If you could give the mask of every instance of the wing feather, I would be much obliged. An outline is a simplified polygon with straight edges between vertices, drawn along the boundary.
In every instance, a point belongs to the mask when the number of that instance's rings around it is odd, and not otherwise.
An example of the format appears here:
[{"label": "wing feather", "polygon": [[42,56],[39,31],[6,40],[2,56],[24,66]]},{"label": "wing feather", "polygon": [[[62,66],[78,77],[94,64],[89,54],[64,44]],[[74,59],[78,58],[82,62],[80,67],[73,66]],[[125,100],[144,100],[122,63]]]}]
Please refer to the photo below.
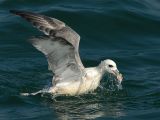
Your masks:
[{"label": "wing feather", "polygon": [[79,46],[80,36],[73,30],[63,22],[54,18],[53,18],[38,14],[25,11],[13,10],[9,11],[14,14],[18,15],[24,18],[28,21],[30,22],[37,28],[41,31],[48,36],[34,38],[30,40],[33,46],[40,51],[45,55],[48,61],[49,69],[56,75],[54,76],[59,76],[56,78],[60,78],[59,80],[75,79],[76,78],[78,80],[80,76],[84,68],[84,67],[80,59],[78,50]]}]

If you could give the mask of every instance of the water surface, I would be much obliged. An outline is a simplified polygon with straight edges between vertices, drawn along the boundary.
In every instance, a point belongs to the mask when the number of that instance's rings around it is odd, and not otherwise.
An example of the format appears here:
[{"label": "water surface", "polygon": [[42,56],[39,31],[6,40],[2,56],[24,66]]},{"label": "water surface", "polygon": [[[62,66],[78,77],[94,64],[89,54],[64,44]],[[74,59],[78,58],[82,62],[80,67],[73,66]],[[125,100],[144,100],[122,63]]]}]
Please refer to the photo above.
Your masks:
[{"label": "water surface", "polygon": [[[42,120],[65,119],[93,119],[102,120],[106,119],[141,120],[160,120],[160,74],[160,23],[160,0],[132,0],[83,0],[79,1],[71,0],[65,0],[61,1],[57,0],[41,0],[37,1],[29,0],[0,0],[0,119],[5,120]],[[80,50],[80,54],[83,62],[86,67],[91,66],[96,66],[102,60],[109,58],[117,62],[119,70],[123,73],[124,77],[123,86],[123,90],[116,92],[112,92],[102,91],[99,89],[92,94],[73,97],[59,97],[55,100],[49,95],[40,96],[42,95],[25,97],[20,95],[21,92],[34,92],[46,87],[50,82],[52,78],[52,74],[47,69],[48,65],[44,56],[27,42],[30,37],[41,34],[29,24],[20,18],[9,13],[9,9],[17,9],[33,11],[60,19],[79,33],[81,37]],[[106,81],[104,79],[101,84],[104,85]]]}]

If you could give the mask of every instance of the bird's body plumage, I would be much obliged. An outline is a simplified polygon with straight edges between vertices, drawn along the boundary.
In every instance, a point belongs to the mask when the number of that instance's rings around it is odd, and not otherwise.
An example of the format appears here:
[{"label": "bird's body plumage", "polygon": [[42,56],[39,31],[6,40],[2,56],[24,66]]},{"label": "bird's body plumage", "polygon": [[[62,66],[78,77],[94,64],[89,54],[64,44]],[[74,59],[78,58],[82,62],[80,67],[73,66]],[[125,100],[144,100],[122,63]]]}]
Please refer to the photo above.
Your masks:
[{"label": "bird's body plumage", "polygon": [[[93,91],[99,86],[101,78],[102,78],[102,74],[100,72],[99,68],[95,67],[91,68],[85,68],[82,74],[80,79],[78,80],[75,79],[71,80],[70,78],[70,81],[66,81],[60,82],[56,84],[52,87],[50,88],[49,92],[58,94],[73,95],[78,95],[86,93]],[[53,78],[53,82],[55,79],[57,78]]]}]

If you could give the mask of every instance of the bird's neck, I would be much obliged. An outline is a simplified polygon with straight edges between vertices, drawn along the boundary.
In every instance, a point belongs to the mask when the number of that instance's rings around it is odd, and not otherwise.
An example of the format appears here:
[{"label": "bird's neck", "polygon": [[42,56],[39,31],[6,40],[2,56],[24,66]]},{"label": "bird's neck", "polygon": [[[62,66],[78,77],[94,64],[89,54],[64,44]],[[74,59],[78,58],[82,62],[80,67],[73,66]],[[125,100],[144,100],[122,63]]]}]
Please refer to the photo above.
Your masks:
[{"label": "bird's neck", "polygon": [[97,67],[98,70],[102,76],[100,77],[103,77],[105,73],[105,68],[103,64],[103,62],[101,62]]}]

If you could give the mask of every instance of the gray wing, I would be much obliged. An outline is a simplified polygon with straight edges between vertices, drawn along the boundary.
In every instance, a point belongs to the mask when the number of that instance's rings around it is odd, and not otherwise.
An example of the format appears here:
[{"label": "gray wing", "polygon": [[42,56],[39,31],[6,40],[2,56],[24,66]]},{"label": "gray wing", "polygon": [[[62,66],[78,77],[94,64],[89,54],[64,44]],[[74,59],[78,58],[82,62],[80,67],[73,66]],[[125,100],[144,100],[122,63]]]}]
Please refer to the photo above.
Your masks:
[{"label": "gray wing", "polygon": [[78,50],[79,48],[79,46],[80,36],[74,31],[64,23],[54,18],[51,18],[46,16],[33,13],[24,11],[11,10],[10,12],[20,16],[24,18],[28,21],[30,22],[37,28],[41,31],[45,33],[46,36],[44,37],[35,38],[31,39],[31,42],[33,45],[35,47],[40,51],[45,54],[45,55],[47,58],[49,66],[49,69],[52,70],[52,71],[59,80],[76,79],[80,76],[84,68],[84,67],[80,59]]}]

